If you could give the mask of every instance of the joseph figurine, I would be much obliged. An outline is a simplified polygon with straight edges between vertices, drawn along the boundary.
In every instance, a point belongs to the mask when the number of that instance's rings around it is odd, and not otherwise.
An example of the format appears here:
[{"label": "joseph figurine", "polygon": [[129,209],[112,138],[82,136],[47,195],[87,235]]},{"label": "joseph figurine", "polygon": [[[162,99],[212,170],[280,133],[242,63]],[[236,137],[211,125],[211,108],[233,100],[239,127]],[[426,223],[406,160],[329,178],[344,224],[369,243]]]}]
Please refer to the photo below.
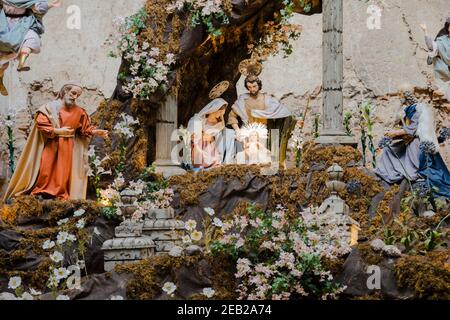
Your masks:
[{"label": "joseph figurine", "polygon": [[236,132],[236,137],[240,136],[239,118],[244,126],[254,123],[259,123],[267,126],[270,134],[270,129],[279,129],[280,133],[280,149],[279,160],[281,165],[285,167],[286,153],[289,137],[295,125],[295,122],[290,111],[282,104],[272,96],[266,93],[262,92],[262,82],[255,74],[249,74],[245,80],[245,86],[248,92],[239,96],[237,101],[234,104],[228,118],[228,125],[231,125]]},{"label": "joseph figurine", "polygon": [[89,166],[87,152],[91,137],[95,136],[106,137],[108,132],[104,130],[97,130],[91,123],[87,112],[76,104],[76,100],[82,93],[82,86],[75,82],[70,82],[63,86],[58,95],[57,100],[49,103],[39,108],[35,116],[33,125],[25,147],[21,155],[16,169],[9,184],[4,201],[17,196],[28,194],[49,198],[57,198],[63,200],[78,200],[86,198],[87,184],[88,178],[87,173]]}]

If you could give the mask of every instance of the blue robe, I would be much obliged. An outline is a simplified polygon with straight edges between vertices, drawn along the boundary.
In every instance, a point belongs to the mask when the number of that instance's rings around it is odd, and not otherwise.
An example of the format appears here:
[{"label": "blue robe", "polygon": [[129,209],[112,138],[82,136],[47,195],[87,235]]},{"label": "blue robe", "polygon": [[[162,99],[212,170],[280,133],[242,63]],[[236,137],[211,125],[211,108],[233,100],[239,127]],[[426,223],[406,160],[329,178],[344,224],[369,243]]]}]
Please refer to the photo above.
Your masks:
[{"label": "blue robe", "polygon": [[[410,124],[403,127],[406,132],[416,138],[407,145],[402,141],[391,146],[391,149],[387,148],[383,150],[383,154],[375,171],[376,174],[389,183],[394,183],[399,182],[405,178],[405,176],[413,182],[421,178],[427,180],[429,185],[433,190],[433,194],[438,197],[444,197],[450,199],[450,173],[439,152],[435,154],[427,154],[420,150],[420,142],[419,138],[416,134],[419,118],[415,104],[405,108],[406,119],[410,120]],[[392,152],[396,152],[397,157]],[[401,164],[397,158],[401,160]]]},{"label": "blue robe", "polygon": [[[44,34],[44,27],[42,21],[42,17],[34,13],[27,16],[22,17],[19,23],[18,23],[11,29],[10,29],[7,17],[3,9],[0,13],[0,52],[8,54],[12,53],[16,53],[19,51],[22,44],[28,31],[33,30],[39,35]],[[43,1],[41,0],[3,0],[4,3],[20,8],[30,9],[36,4]]]}]

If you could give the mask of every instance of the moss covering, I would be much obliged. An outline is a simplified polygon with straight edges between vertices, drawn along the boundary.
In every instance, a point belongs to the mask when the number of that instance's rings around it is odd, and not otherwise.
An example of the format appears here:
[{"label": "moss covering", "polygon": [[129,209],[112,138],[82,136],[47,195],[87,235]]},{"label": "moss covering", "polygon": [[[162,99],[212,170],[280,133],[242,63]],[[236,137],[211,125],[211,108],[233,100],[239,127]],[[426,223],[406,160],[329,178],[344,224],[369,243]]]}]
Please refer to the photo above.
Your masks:
[{"label": "moss covering", "polygon": [[358,244],[357,248],[360,252],[363,259],[368,265],[377,265],[381,263],[384,258],[382,252],[375,252],[371,247],[371,246],[369,242],[365,242],[365,243]]},{"label": "moss covering", "polygon": [[428,253],[422,256],[405,256],[398,260],[395,266],[395,272],[398,285],[403,288],[408,288],[414,292],[418,298],[424,299],[443,300],[450,300],[450,249],[443,251],[437,251]]},{"label": "moss covering", "polygon": [[[83,216],[87,225],[91,224],[100,214],[100,208],[96,202],[86,201],[66,201],[54,200],[38,201],[34,196],[22,196],[14,199],[12,204],[8,205],[4,204],[0,209],[2,213],[2,220],[6,223],[8,228],[20,236],[20,241],[16,249],[10,252],[0,251],[0,274],[7,277],[16,276],[21,276],[25,284],[31,287],[38,289],[43,290],[48,279],[50,260],[47,258],[49,253],[42,248],[43,243],[49,239],[54,240],[61,229],[57,224],[59,219],[70,218],[65,227],[69,232],[76,234],[78,242],[86,241],[87,234],[77,229],[75,225],[78,219],[73,217],[73,212],[82,207],[86,212]],[[33,269],[18,272],[14,267],[24,262],[31,256],[36,258],[43,257]],[[41,219],[40,225],[36,228],[31,228],[24,226],[19,223],[31,218],[37,218]],[[3,212],[8,212],[6,220],[3,216]]]},{"label": "moss covering", "polygon": [[[166,255],[153,257],[133,264],[119,265],[115,268],[116,272],[131,274],[133,278],[128,282],[127,289],[127,296],[129,299],[142,300],[149,300],[153,299],[162,293],[163,281],[172,281],[179,287],[184,284],[177,282],[177,272],[182,268],[187,268],[204,276],[199,267],[199,261],[205,259],[210,267],[213,275],[210,280],[213,284],[213,288],[216,292],[214,299],[230,299],[235,298],[235,280],[232,272],[233,268],[228,261],[210,257],[206,257],[202,255],[192,256],[173,257]],[[206,299],[200,293],[195,293],[188,298],[193,300]]]}]

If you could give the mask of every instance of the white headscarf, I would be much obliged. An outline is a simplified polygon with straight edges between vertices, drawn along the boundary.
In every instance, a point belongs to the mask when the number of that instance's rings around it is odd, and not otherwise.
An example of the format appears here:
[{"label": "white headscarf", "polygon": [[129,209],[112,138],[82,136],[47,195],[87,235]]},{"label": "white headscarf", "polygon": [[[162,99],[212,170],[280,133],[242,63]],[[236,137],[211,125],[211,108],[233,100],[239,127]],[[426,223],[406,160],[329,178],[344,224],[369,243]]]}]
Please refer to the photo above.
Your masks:
[{"label": "white headscarf", "polygon": [[436,133],[436,127],[434,114],[428,104],[423,103],[419,103],[416,108],[416,109],[419,114],[418,126],[416,134],[419,138],[421,142],[426,142],[424,141],[433,142],[437,146],[439,145]]},{"label": "white headscarf", "polygon": [[225,122],[222,116],[222,121],[215,125],[209,125],[205,122],[207,122],[207,115],[208,115],[219,110],[223,107],[229,105],[224,99],[220,98],[216,98],[209,103],[199,112],[192,117],[189,121],[187,129],[191,134],[195,132],[207,131],[210,134],[214,135],[219,132],[223,130],[225,126]]}]

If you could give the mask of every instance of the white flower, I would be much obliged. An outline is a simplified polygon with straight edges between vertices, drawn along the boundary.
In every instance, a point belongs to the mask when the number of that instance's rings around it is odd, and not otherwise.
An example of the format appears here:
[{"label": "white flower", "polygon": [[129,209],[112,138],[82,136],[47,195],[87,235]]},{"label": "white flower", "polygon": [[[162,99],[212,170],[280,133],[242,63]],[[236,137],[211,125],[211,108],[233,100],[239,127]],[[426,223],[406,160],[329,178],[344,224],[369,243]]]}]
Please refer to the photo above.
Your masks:
[{"label": "white flower", "polygon": [[164,288],[162,288],[164,292],[165,292],[169,295],[171,295],[176,291],[177,287],[173,282],[166,282],[163,287]]},{"label": "white flower", "polygon": [[159,56],[160,52],[159,48],[152,48],[149,54],[154,57]]},{"label": "white flower", "polygon": [[54,275],[57,280],[61,280],[67,278],[70,274],[70,272],[65,268],[61,267],[61,268],[54,269]]},{"label": "white flower", "polygon": [[200,241],[202,239],[203,233],[199,231],[196,230],[192,232],[190,236],[192,240],[196,241]]},{"label": "white flower", "polygon": [[95,156],[95,147],[94,145],[90,145],[89,148],[89,149],[87,153],[88,157],[92,158],[93,157]]},{"label": "white flower", "polygon": [[213,216],[215,213],[214,209],[213,209],[209,207],[208,208],[204,208],[204,210],[208,215]]},{"label": "white flower", "polygon": [[215,294],[215,290],[211,288],[204,288],[202,292],[202,294],[208,298],[212,298]]},{"label": "white flower", "polygon": [[86,222],[84,218],[81,219],[77,221],[79,222],[77,222],[76,227],[79,229],[83,229],[85,226]]},{"label": "white flower", "polygon": [[197,225],[197,222],[196,221],[191,219],[192,220],[188,220],[185,224],[185,226],[186,230],[191,231],[195,229]]},{"label": "white flower", "polygon": [[64,244],[68,239],[68,235],[70,235],[66,232],[62,231],[58,233],[57,238],[57,242],[59,245]]},{"label": "white flower", "polygon": [[70,300],[69,296],[65,295],[61,295],[57,296],[56,300]]},{"label": "white flower", "polygon": [[67,240],[71,242],[75,242],[77,240],[76,236],[72,234],[68,234],[67,239]]},{"label": "white flower", "polygon": [[68,218],[64,218],[66,219],[62,219],[57,222],[57,225],[60,226],[67,223],[69,220]]},{"label": "white flower", "polygon": [[114,296],[110,296],[110,300],[124,300],[124,298],[122,296],[118,295]]},{"label": "white flower", "polygon": [[235,245],[236,248],[240,248],[241,247],[245,244],[245,240],[241,238],[239,238]]},{"label": "white flower", "polygon": [[222,228],[223,226],[223,222],[218,218],[214,218],[213,223],[213,225],[219,228]]},{"label": "white flower", "polygon": [[20,287],[22,282],[22,278],[17,276],[15,277],[10,278],[8,285],[8,288],[14,290]]},{"label": "white flower", "polygon": [[116,189],[119,189],[123,187],[125,183],[125,180],[122,174],[123,173],[119,173],[117,177],[116,178],[113,183],[113,187]]},{"label": "white flower", "polygon": [[84,215],[85,211],[85,210],[81,208],[79,209],[78,210],[74,212],[73,216],[75,217],[79,217],[83,215]]},{"label": "white flower", "polygon": [[184,244],[188,244],[192,242],[192,241],[189,235],[186,235],[182,237],[182,241]]},{"label": "white flower", "polygon": [[55,246],[55,242],[50,240],[46,240],[43,244],[42,247],[45,251],[46,250],[53,248]]},{"label": "white flower", "polygon": [[48,287],[51,288],[57,288],[59,283],[59,281],[54,275],[50,275],[49,279],[48,280]]},{"label": "white flower", "polygon": [[50,259],[56,263],[58,263],[62,261],[64,257],[63,257],[62,253],[58,251],[54,251],[54,253],[50,255]]}]

